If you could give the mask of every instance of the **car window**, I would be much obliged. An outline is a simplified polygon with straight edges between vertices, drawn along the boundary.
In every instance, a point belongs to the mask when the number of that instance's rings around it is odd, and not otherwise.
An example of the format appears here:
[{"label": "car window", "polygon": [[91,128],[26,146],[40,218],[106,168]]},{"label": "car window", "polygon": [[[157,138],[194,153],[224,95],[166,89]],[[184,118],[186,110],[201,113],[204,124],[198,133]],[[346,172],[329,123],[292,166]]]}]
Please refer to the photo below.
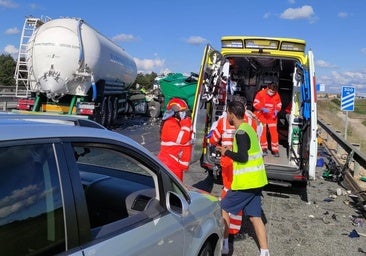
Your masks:
[{"label": "car window", "polygon": [[65,251],[65,243],[64,218],[60,186],[55,158],[52,144],[42,144],[40,145],[26,145],[6,147],[0,147],[1,176],[0,183],[0,255],[49,255]]},{"label": "car window", "polygon": [[136,173],[147,176],[151,176],[147,168],[139,163],[139,162],[125,154],[112,150],[106,148],[96,147],[75,147],[74,150],[76,158],[79,163],[84,163],[97,166],[110,168],[121,171],[126,172],[131,172]]},{"label": "car window", "polygon": [[151,218],[159,213],[159,196],[157,182],[157,176],[151,168],[142,163],[134,156],[132,152],[122,152],[112,148],[103,145],[89,144],[74,144],[73,147],[78,166],[87,204],[91,228],[96,229],[108,224],[122,220],[131,219],[126,222],[130,227],[134,222],[130,220],[138,214],[140,223],[143,218]]}]

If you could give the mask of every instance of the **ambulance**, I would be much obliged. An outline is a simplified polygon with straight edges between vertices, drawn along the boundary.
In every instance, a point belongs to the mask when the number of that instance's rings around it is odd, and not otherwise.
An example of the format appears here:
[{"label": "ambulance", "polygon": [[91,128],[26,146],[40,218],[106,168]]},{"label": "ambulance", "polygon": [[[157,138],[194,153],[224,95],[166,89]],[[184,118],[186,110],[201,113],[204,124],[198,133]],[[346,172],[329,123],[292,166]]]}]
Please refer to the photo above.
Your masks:
[{"label": "ambulance", "polygon": [[316,86],[314,62],[314,56],[312,51],[306,49],[306,41],[302,39],[248,36],[223,36],[221,40],[221,50],[215,50],[209,43],[205,48],[200,70],[193,109],[194,138],[195,142],[193,159],[199,158],[201,166],[210,174],[219,177],[220,173],[220,156],[216,151],[214,146],[209,144],[207,136],[214,123],[226,110],[227,104],[234,94],[247,98],[247,109],[253,111],[253,103],[256,93],[265,88],[272,82],[277,83],[279,87],[278,91],[282,104],[282,108],[278,115],[278,122],[277,129],[279,136],[279,158],[269,154],[264,157],[267,174],[270,183],[285,186],[291,186],[295,183],[305,183],[309,180],[315,179],[317,156],[317,119]]}]

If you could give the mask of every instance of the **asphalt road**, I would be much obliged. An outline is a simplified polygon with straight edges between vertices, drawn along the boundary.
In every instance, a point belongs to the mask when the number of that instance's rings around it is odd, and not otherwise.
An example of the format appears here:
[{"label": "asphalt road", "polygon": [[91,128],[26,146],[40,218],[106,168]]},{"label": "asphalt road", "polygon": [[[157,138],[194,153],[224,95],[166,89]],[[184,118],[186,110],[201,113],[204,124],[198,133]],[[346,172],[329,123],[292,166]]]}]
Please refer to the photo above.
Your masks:
[{"label": "asphalt road", "polygon": [[[326,167],[318,167],[316,175],[316,179],[312,181],[305,187],[298,187],[287,188],[271,186],[266,187],[263,193],[263,207],[264,213],[263,218],[266,224],[271,256],[301,256],[320,255],[325,256],[366,255],[366,224],[365,220],[354,204],[346,189],[339,186],[336,182],[325,180],[321,177]],[[146,119],[127,120],[124,127],[115,130],[130,137],[154,153],[159,151],[159,121],[153,121]],[[216,196],[220,196],[221,184],[210,176],[200,167],[199,163],[195,162],[191,166],[189,171],[184,176],[185,183],[209,192]],[[231,255],[241,256],[245,255],[254,256],[259,255],[254,233],[248,219],[244,218],[241,232],[243,236],[241,240],[234,240],[231,247]],[[360,237],[352,237],[354,229]]]}]

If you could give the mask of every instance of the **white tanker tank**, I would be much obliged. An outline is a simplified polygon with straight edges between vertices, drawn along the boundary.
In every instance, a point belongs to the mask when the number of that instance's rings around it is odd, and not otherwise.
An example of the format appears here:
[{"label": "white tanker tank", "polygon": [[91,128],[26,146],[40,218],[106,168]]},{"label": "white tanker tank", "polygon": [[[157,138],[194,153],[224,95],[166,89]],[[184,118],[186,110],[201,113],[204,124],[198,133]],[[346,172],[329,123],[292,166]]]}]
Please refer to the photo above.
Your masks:
[{"label": "white tanker tank", "polygon": [[[27,59],[28,70],[31,77],[30,88],[32,92],[38,92],[43,93],[50,99],[57,101],[65,95],[73,95],[86,96],[93,84],[93,99],[97,93],[95,83],[100,80],[104,80],[106,84],[111,83],[115,85],[117,84],[126,88],[134,82],[137,75],[137,70],[136,65],[132,57],[127,54],[123,49],[101,34],[80,19],[70,18],[61,18],[48,21],[35,30],[29,41],[27,50],[28,54]],[[114,91],[118,92],[121,88],[118,88]]]}]

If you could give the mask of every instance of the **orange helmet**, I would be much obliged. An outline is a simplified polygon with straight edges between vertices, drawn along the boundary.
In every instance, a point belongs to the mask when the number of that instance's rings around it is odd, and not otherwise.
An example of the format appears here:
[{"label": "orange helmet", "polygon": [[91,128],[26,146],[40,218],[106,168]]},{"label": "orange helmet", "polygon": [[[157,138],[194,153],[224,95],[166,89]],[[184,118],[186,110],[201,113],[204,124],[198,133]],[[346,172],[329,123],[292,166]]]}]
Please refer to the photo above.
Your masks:
[{"label": "orange helmet", "polygon": [[169,110],[173,110],[175,112],[183,111],[188,109],[188,107],[187,103],[183,100],[179,98],[172,98],[168,103],[166,109]]}]

